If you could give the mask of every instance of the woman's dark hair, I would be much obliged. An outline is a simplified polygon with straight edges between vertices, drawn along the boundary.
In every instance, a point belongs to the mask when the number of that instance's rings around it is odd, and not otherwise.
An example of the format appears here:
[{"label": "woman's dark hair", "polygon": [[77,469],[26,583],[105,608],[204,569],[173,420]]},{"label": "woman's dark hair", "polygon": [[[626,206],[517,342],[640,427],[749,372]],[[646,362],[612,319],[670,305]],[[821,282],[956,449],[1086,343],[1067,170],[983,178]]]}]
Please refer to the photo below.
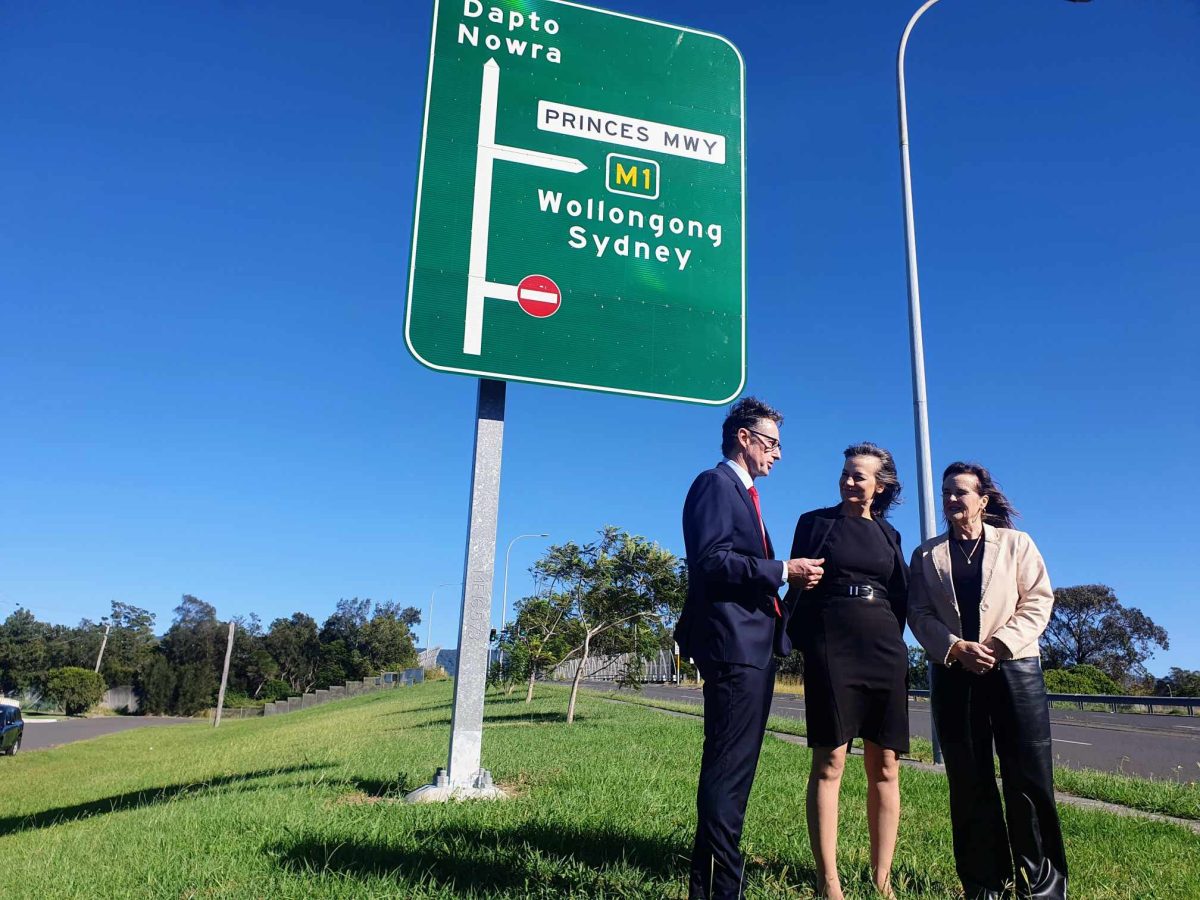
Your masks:
[{"label": "woman's dark hair", "polygon": [[862,442],[845,448],[844,456],[847,460],[859,456],[870,456],[880,460],[881,465],[875,476],[877,482],[885,488],[871,502],[872,515],[885,517],[892,506],[899,502],[902,487],[899,481],[894,460],[891,453],[871,442]]},{"label": "woman's dark hair", "polygon": [[950,464],[944,471],[942,480],[961,474],[971,474],[977,479],[979,486],[979,495],[988,497],[988,502],[983,511],[982,516],[983,521],[996,527],[1013,528],[1013,519],[1020,515],[993,479],[989,471],[980,464],[957,461]]},{"label": "woman's dark hair", "polygon": [[746,397],[734,403],[722,425],[722,454],[730,458],[738,449],[737,433],[742,427],[753,431],[763,420],[771,420],[779,427],[783,421],[783,416],[778,411],[754,397]]}]

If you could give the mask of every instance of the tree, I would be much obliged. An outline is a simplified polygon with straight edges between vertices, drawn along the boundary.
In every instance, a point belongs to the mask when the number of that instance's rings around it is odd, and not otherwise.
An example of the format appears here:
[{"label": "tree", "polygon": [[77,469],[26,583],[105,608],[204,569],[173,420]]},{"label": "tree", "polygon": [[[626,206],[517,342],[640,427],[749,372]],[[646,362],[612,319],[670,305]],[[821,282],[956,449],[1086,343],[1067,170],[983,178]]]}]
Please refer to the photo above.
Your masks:
[{"label": "tree", "polygon": [[1188,670],[1177,667],[1172,667],[1166,676],[1156,682],[1154,693],[1159,696],[1194,697],[1200,697],[1200,670]]},{"label": "tree", "polygon": [[37,620],[33,613],[26,609],[18,608],[0,624],[0,690],[7,694],[14,694],[30,687],[43,679],[48,665],[47,626]]},{"label": "tree", "polygon": [[135,688],[139,701],[139,711],[145,714],[156,715],[165,714],[173,708],[176,688],[176,675],[170,664],[162,653],[153,653],[142,665],[135,676]]},{"label": "tree", "polygon": [[515,617],[502,634],[499,646],[504,659],[505,676],[510,679],[528,678],[526,702],[532,702],[535,681],[538,676],[553,669],[581,643],[582,637],[577,623],[572,617],[572,603],[569,595],[560,593],[539,597],[527,597],[517,603]]},{"label": "tree", "polygon": [[82,667],[64,667],[51,670],[47,673],[45,685],[45,694],[60,705],[68,715],[78,715],[86,712],[102,698],[106,689],[105,680],[98,674]]},{"label": "tree", "polygon": [[206,663],[188,663],[177,669],[177,685],[174,706],[176,712],[185,716],[190,716],[214,705],[218,688],[218,679],[213,670]]},{"label": "tree", "polygon": [[1082,585],[1056,589],[1052,615],[1044,636],[1044,658],[1047,668],[1061,669],[1085,664],[1095,666],[1117,682],[1127,683],[1146,676],[1145,662],[1153,655],[1155,646],[1169,650],[1168,633],[1137,608],[1122,606],[1111,587],[1103,585]]},{"label": "tree", "polygon": [[279,677],[287,682],[294,691],[301,694],[315,687],[317,672],[321,659],[321,649],[316,622],[308,615],[296,611],[289,619],[280,618],[273,621],[265,639],[266,648],[279,666]]},{"label": "tree", "polygon": [[150,656],[158,642],[154,634],[155,615],[144,609],[114,600],[108,620],[110,631],[102,662],[101,672],[109,686],[114,686],[130,684],[139,668]]},{"label": "tree", "polygon": [[551,592],[560,591],[570,598],[572,616],[581,632],[582,640],[574,652],[578,654],[579,665],[572,683],[567,716],[568,725],[573,722],[579,685],[588,659],[593,649],[602,650],[625,649],[636,642],[629,634],[635,622],[661,622],[679,612],[686,594],[682,563],[674,554],[639,536],[633,536],[613,526],[607,526],[599,532],[599,539],[583,546],[571,542],[549,548],[546,555],[533,566],[535,575],[543,579]]},{"label": "tree", "polygon": [[1121,687],[1117,682],[1095,666],[1087,663],[1062,669],[1049,669],[1045,671],[1045,682],[1048,693],[1071,694],[1114,695],[1121,693]]},{"label": "tree", "polygon": [[928,657],[922,647],[907,646],[908,662],[908,687],[912,689],[930,689],[930,678]]},{"label": "tree", "polygon": [[396,602],[376,603],[373,617],[362,628],[361,644],[363,656],[372,672],[392,671],[415,667],[419,661],[409,623],[414,608],[401,608]]}]

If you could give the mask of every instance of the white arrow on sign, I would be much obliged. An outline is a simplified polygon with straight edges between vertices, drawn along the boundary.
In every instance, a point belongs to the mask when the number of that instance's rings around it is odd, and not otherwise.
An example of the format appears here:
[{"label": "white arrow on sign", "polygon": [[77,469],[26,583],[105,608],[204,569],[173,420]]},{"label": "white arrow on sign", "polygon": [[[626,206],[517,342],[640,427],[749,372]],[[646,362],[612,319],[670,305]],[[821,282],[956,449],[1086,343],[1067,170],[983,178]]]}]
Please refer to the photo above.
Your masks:
[{"label": "white arrow on sign", "polygon": [[481,355],[484,306],[485,298],[518,301],[516,285],[489,282],[486,278],[492,192],[493,163],[500,160],[572,173],[586,171],[586,165],[578,159],[509,146],[495,144],[495,134],[500,68],[493,58],[483,65],[482,85],[468,275],[468,283],[463,352],[472,355]]}]

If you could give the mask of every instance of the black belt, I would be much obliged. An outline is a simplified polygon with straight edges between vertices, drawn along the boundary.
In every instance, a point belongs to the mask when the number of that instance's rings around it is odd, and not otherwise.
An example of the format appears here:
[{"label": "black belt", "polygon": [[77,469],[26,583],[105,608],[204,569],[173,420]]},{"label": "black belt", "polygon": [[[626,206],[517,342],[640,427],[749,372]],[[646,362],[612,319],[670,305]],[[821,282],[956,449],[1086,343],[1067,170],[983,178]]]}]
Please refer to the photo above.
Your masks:
[{"label": "black belt", "polygon": [[840,597],[855,597],[870,600],[886,600],[886,592],[875,588],[868,584],[852,584],[850,585],[830,585],[825,591],[829,596]]}]

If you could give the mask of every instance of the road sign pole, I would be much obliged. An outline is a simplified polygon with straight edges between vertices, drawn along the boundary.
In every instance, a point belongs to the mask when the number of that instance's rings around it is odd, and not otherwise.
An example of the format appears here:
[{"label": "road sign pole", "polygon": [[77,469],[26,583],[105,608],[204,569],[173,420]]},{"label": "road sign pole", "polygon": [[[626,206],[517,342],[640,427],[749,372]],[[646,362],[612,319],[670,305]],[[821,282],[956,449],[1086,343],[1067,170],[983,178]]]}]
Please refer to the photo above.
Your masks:
[{"label": "road sign pole", "polygon": [[222,675],[220,685],[217,705],[214,716],[213,728],[219,727],[227,685],[235,632],[235,623],[231,621],[228,628],[227,646],[225,655]]},{"label": "road sign pole", "polygon": [[481,768],[484,696],[486,687],[492,591],[495,563],[506,388],[505,382],[481,378],[478,385],[475,440],[466,553],[448,768],[437,773],[433,782],[409,794],[409,802],[431,802],[467,797],[484,798],[505,796],[492,783],[491,774]]}]

